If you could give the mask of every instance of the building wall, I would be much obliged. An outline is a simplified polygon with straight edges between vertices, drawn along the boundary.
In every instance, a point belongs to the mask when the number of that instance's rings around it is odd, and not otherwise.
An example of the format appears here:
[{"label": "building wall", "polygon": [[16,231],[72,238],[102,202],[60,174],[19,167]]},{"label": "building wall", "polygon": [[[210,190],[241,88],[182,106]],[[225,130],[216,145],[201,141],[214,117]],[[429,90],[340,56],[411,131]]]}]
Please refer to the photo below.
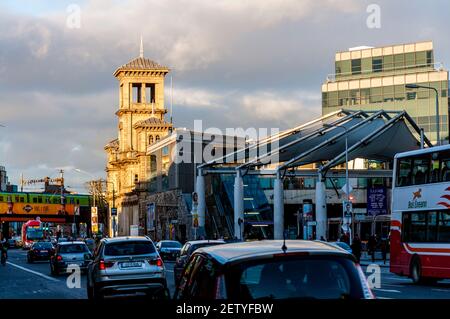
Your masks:
[{"label": "building wall", "polygon": [[8,179],[6,170],[4,166],[0,166],[0,191],[6,191],[7,189]]},{"label": "building wall", "polygon": [[449,89],[448,71],[443,69],[440,65],[435,63],[434,58],[433,46],[431,42],[422,43],[408,44],[342,52],[336,53],[335,68],[335,74],[331,75],[322,86],[322,113],[326,114],[341,109],[366,110],[371,111],[380,109],[397,111],[406,110],[413,118],[420,127],[424,128],[425,133],[431,141],[436,141],[436,107],[434,91],[423,89],[413,90],[405,89],[405,84],[417,84],[434,87],[439,91],[440,139],[448,139],[449,133],[449,119],[448,115],[449,105],[448,93]]},{"label": "building wall", "polygon": [[[106,167],[108,186],[107,198],[109,206],[117,208],[118,218],[118,234],[128,236],[131,225],[137,225],[141,223],[139,215],[140,200],[145,199],[147,189],[136,190],[138,184],[147,182],[150,177],[150,160],[146,153],[146,147],[169,134],[170,124],[165,122],[163,115],[167,112],[164,103],[164,78],[167,72],[165,69],[160,71],[151,69],[147,70],[123,71],[118,70],[115,74],[119,82],[119,107],[116,113],[118,121],[117,127],[118,131],[118,139],[105,147],[107,154],[108,162]],[[138,123],[152,118],[158,120],[162,124],[148,125],[137,125]],[[154,98],[148,98],[145,89],[147,85],[152,87]],[[140,87],[140,100],[135,93],[139,91],[135,87]],[[113,187],[115,200],[112,197]]]}]

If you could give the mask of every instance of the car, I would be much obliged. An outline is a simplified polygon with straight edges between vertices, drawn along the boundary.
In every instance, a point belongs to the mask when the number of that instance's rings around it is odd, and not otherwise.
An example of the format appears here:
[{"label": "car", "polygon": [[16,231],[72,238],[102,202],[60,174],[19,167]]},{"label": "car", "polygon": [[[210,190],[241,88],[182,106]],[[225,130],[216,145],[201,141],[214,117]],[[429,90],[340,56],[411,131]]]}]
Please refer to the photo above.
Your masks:
[{"label": "car", "polygon": [[185,243],[181,249],[180,254],[176,261],[174,265],[174,280],[175,284],[178,284],[182,272],[187,262],[194,251],[199,248],[210,246],[225,244],[226,242],[223,240],[196,240],[192,241],[189,241]]},{"label": "car", "polygon": [[50,240],[53,245],[56,245],[58,242],[57,237],[55,236],[50,236]]},{"label": "car", "polygon": [[36,261],[40,261],[44,260],[48,261],[53,254],[55,253],[55,249],[51,242],[45,241],[34,242],[30,249],[27,253],[27,261],[28,263],[32,263]]},{"label": "car", "polygon": [[15,239],[11,238],[9,239],[8,240],[8,245],[9,249],[12,249],[17,247],[17,243]]},{"label": "car", "polygon": [[95,240],[91,238],[85,238],[84,241],[88,247],[91,252],[94,252],[95,250]]},{"label": "car", "polygon": [[57,239],[57,243],[68,242],[69,241],[68,238],[64,237],[61,237]]},{"label": "car", "polygon": [[339,241],[337,242],[330,242],[331,245],[335,245],[335,246],[343,249],[350,253],[353,253],[352,249],[348,244],[344,242]]},{"label": "car", "polygon": [[160,240],[156,245],[156,247],[161,257],[164,261],[169,260],[176,260],[180,253],[182,246],[180,242],[172,240]]},{"label": "car", "polygon": [[175,299],[191,301],[196,300],[227,299],[244,303],[255,299],[264,300],[283,299],[287,300],[306,299],[370,299],[374,298],[361,267],[357,264],[354,256],[346,251],[324,242],[300,240],[261,240],[263,241],[244,242],[213,246],[198,249],[192,255],[184,270],[174,295]]},{"label": "car", "polygon": [[92,262],[88,265],[87,278],[87,294],[89,299],[101,299],[106,296],[111,296],[125,294],[135,294],[142,293],[152,298],[161,298],[166,299],[170,297],[167,287],[165,268],[164,264],[153,242],[149,237],[137,236],[106,238],[101,240],[95,252]]},{"label": "car", "polygon": [[55,252],[50,258],[50,267],[52,275],[58,275],[63,272],[67,272],[68,267],[72,265],[79,266],[81,271],[85,271],[92,257],[92,255],[87,246],[84,242],[78,241],[67,241],[65,242],[59,242],[55,248]]}]

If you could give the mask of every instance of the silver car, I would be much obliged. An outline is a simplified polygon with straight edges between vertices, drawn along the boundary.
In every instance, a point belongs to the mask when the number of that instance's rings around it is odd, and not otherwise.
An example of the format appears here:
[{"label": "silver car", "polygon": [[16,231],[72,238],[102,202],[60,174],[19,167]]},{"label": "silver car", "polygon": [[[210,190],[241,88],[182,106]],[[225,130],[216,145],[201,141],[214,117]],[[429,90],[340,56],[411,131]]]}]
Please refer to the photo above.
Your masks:
[{"label": "silver car", "polygon": [[167,286],[164,264],[151,239],[147,237],[129,236],[131,237],[119,237],[102,239],[94,254],[93,261],[88,265],[87,282],[87,293],[89,299],[99,299],[105,296],[144,293],[148,296],[159,298],[168,298],[169,294]]}]

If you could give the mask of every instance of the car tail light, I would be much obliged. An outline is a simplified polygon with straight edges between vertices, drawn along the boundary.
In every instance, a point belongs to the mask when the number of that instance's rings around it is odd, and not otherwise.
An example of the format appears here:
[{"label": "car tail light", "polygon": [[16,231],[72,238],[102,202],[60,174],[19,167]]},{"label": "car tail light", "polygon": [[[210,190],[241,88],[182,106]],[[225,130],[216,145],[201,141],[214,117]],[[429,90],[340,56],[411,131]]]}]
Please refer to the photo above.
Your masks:
[{"label": "car tail light", "polygon": [[366,299],[375,299],[375,297],[367,281],[367,279],[360,265],[358,264],[356,264],[356,266],[358,273],[362,286],[363,291],[365,300]]},{"label": "car tail light", "polygon": [[63,260],[62,256],[58,255],[57,257],[57,261],[62,261]]},{"label": "car tail light", "polygon": [[112,267],[114,264],[114,262],[108,261],[110,262],[106,261],[106,263],[104,260],[100,260],[99,266],[100,270],[106,270],[108,268]]},{"label": "car tail light", "polygon": [[163,267],[163,263],[162,259],[158,257],[157,259],[153,259],[149,260],[150,265],[155,265],[159,267]]},{"label": "car tail light", "polygon": [[37,253],[40,251],[38,249],[34,249],[34,252]]}]

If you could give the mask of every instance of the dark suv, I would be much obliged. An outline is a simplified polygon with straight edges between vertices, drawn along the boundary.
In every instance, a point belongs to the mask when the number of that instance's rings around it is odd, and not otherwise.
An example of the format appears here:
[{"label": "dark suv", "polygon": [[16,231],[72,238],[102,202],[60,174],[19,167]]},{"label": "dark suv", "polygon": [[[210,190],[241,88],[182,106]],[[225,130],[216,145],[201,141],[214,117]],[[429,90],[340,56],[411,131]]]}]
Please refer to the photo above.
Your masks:
[{"label": "dark suv", "polygon": [[194,241],[189,241],[185,243],[181,249],[179,257],[176,260],[174,267],[174,281],[177,286],[183,270],[190,257],[194,251],[200,248],[205,247],[218,245],[225,244],[225,240],[196,240]]},{"label": "dark suv", "polygon": [[191,300],[228,299],[242,302],[242,300],[267,299],[354,299],[374,298],[368,285],[364,274],[352,255],[344,250],[325,243],[309,241],[291,240],[286,241],[286,249],[282,249],[283,241],[276,240],[238,243],[202,248],[194,252],[184,270],[175,294],[175,299]]},{"label": "dark suv", "polygon": [[130,236],[128,237],[117,237],[109,239],[102,239],[94,254],[93,261],[88,265],[87,282],[87,293],[89,299],[98,299],[108,295],[112,295],[144,293],[150,297],[161,298],[169,298],[167,287],[164,264],[155,247],[151,239],[147,237]]},{"label": "dark suv", "polygon": [[80,270],[85,271],[89,262],[90,262],[92,256],[87,246],[84,242],[78,241],[67,241],[58,243],[56,247],[55,252],[50,258],[50,267],[52,275],[57,275],[62,272],[66,272],[68,267],[72,265],[79,266]]}]

